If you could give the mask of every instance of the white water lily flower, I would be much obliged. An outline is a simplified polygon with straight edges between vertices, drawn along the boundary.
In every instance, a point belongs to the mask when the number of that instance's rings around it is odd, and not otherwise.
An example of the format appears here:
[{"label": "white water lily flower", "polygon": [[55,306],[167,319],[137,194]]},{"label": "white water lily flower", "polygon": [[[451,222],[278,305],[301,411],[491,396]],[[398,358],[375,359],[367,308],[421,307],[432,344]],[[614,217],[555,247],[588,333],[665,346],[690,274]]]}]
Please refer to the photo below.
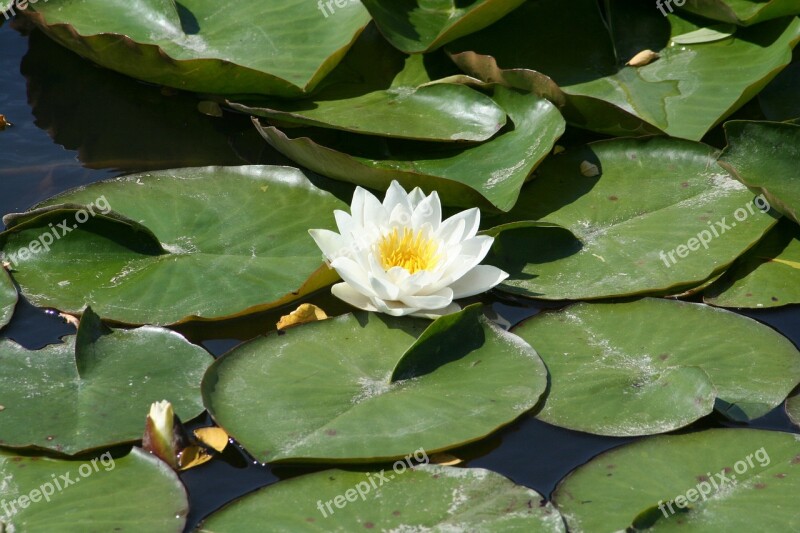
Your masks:
[{"label": "white water lily flower", "polygon": [[485,292],[506,279],[509,275],[496,267],[479,264],[486,256],[493,242],[491,236],[477,236],[481,212],[476,208],[468,209],[442,222],[441,202],[436,191],[427,196],[418,188],[408,193],[394,180],[383,202],[361,187],[356,188],[350,214],[337,210],[334,214],[340,233],[322,229],[311,229],[310,233],[330,264],[344,281],[331,287],[333,294],[353,306],[364,310],[387,313],[394,316],[411,315],[434,317],[458,311],[460,307],[453,300]]}]

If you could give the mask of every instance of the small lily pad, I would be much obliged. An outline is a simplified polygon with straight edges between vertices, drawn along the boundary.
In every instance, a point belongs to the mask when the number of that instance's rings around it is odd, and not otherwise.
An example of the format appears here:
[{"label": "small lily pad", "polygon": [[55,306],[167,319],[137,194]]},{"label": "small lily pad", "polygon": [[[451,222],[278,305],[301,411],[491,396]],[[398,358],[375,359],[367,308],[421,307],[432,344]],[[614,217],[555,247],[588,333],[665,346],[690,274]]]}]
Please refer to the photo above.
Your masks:
[{"label": "small lily pad", "polygon": [[187,421],[203,412],[199,382],[214,358],[201,347],[192,344],[173,331],[149,326],[131,330],[110,330],[89,308],[84,313],[76,336],[67,337],[64,343],[50,346],[38,351],[29,351],[9,340],[0,340],[0,404],[5,407],[0,413],[0,446],[17,448],[41,448],[69,454],[140,440],[151,403],[165,399],[171,401],[180,417]]},{"label": "small lily pad", "polygon": [[433,465],[421,465],[409,469],[401,460],[394,470],[389,468],[384,471],[354,470],[328,470],[284,481],[241,498],[211,516],[198,528],[197,533],[216,533],[254,531],[268,523],[273,531],[295,531],[313,528],[326,531],[347,533],[367,529],[379,531],[506,531],[559,533],[566,531],[560,514],[534,490],[517,485],[503,476],[487,470],[474,468],[456,468]]},{"label": "small lily pad", "polygon": [[550,373],[550,389],[544,405],[537,417],[554,425],[601,435],[626,436],[654,434],[680,428],[716,410],[733,420],[745,421],[760,417],[779,405],[800,381],[800,353],[788,339],[754,320],[701,304],[655,299],[644,299],[636,302],[602,304],[580,303],[556,312],[544,312],[512,330],[538,350]]},{"label": "small lily pad", "polygon": [[80,461],[69,461],[42,457],[14,455],[7,451],[0,451],[0,500],[6,510],[15,512],[0,514],[0,531],[12,532],[37,531],[56,531],[66,533],[83,533],[91,531],[152,531],[180,533],[184,528],[189,509],[187,494],[179,478],[166,464],[135,447],[126,457],[114,458],[107,451],[93,458]]},{"label": "small lily pad", "polygon": [[[500,226],[491,232],[498,235],[488,261],[511,274],[499,289],[533,298],[552,299],[583,299],[642,294],[674,294],[693,288],[716,276],[753,245],[776,223],[778,217],[761,211],[763,205],[752,192],[716,164],[716,151],[703,144],[683,140],[656,137],[599,141],[547,159],[537,170],[537,177],[525,186],[514,209],[507,215],[484,220],[485,224]],[[562,228],[525,227],[524,221],[546,222]],[[584,173],[587,164],[595,166],[597,172]]]},{"label": "small lily pad", "polygon": [[683,531],[783,531],[797,520],[797,495],[800,490],[800,442],[796,435],[753,429],[713,429],[684,435],[666,435],[638,441],[603,454],[573,472],[560,483],[553,496],[556,507],[563,515],[571,531],[678,530]]},{"label": "small lily pad", "polygon": [[[320,252],[307,232],[308,228],[333,228],[331,212],[348,206],[331,194],[319,188],[296,168],[271,166],[244,166],[176,169],[132,175],[101,182],[58,195],[22,214],[4,217],[8,230],[0,234],[0,248],[14,264],[14,278],[32,304],[78,314],[86,303],[106,319],[123,323],[168,325],[193,320],[228,318],[281,306],[337,281],[337,275],[322,264]],[[51,243],[47,250],[40,245],[45,235]],[[39,252],[31,253],[34,241]],[[87,214],[91,204],[95,217]]]},{"label": "small lily pad", "polygon": [[671,41],[676,44],[698,44],[718,41],[732,36],[736,31],[736,26],[732,24],[721,24],[707,27],[692,31],[683,34],[672,36]]},{"label": "small lily pad", "polygon": [[758,308],[775,307],[800,303],[800,226],[787,219],[782,219],[759,243],[741,257],[716,281],[704,291],[703,296],[705,302],[715,306],[739,308]]},{"label": "small lily pad", "polygon": [[478,304],[456,314],[443,317],[432,323],[424,319],[398,318],[369,313],[356,313],[288,329],[284,335],[260,338],[234,349],[212,365],[203,381],[203,396],[207,409],[218,424],[261,462],[374,462],[381,459],[396,459],[421,447],[430,454],[477,440],[509,423],[536,405],[546,386],[546,369],[533,349],[518,338],[498,328],[483,317]]},{"label": "small lily pad", "polygon": [[534,168],[550,153],[555,142],[564,132],[565,122],[556,107],[548,101],[533,94],[525,94],[503,87],[496,87],[492,99],[506,111],[513,125],[505,128],[489,141],[478,145],[456,146],[451,143],[421,143],[351,135],[321,130],[284,130],[255,123],[259,131],[274,148],[298,163],[325,176],[379,190],[386,190],[393,179],[408,189],[419,186],[426,191],[437,190],[445,204],[463,207],[480,206],[495,210],[507,211],[512,208],[526,179]]}]

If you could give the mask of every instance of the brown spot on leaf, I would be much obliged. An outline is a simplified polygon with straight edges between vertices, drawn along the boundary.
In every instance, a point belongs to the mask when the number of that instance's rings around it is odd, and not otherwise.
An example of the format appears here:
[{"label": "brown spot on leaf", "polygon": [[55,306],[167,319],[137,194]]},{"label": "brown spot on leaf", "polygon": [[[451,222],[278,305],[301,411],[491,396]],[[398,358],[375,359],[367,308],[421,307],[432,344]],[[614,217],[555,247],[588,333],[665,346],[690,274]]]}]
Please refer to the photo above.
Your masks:
[{"label": "brown spot on leaf", "polygon": [[754,486],[754,488],[759,489],[763,489],[767,487],[766,483],[755,483]]},{"label": "brown spot on leaf", "polygon": [[400,516],[401,514],[402,513],[398,510],[396,510],[392,512],[392,515],[395,516]]},{"label": "brown spot on leaf", "polygon": [[684,188],[688,188],[690,186],[689,182],[685,181],[681,183],[681,187]]},{"label": "brown spot on leaf", "polygon": [[663,353],[659,355],[659,359],[662,361],[663,361],[667,360],[670,356],[671,355],[667,353]]},{"label": "brown spot on leaf", "polygon": [[786,477],[788,475],[785,473],[779,473],[774,475],[775,478],[782,479]]},{"label": "brown spot on leaf", "polygon": [[329,436],[333,436],[337,435],[337,430],[333,429],[329,429],[325,431],[325,434]]},{"label": "brown spot on leaf", "polygon": [[612,195],[607,198],[611,201],[617,201],[619,199],[616,195]]},{"label": "brown spot on leaf", "polygon": [[370,522],[365,522],[364,525],[365,528],[370,529],[374,528],[374,523]]}]

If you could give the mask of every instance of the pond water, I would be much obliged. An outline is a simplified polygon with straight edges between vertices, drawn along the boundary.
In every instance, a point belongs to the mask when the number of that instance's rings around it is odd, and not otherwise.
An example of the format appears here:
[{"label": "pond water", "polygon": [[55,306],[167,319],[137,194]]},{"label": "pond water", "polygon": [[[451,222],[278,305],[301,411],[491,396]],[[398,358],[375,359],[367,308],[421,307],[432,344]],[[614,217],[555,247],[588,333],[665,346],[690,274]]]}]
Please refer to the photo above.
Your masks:
[{"label": "pond water", "polygon": [[[19,212],[59,192],[124,173],[188,166],[254,164],[292,164],[262,141],[246,117],[226,113],[223,118],[213,118],[197,112],[198,98],[138,82],[94,66],[51,42],[40,33],[16,22],[0,26],[0,110],[14,126],[0,133],[0,214]],[[526,417],[488,439],[451,453],[467,459],[467,466],[488,468],[548,496],[567,473],[601,452],[636,439],[601,437],[558,428]],[[231,500],[258,488],[310,470],[306,469],[262,467],[238,449],[229,449],[223,458],[180,474],[189,491],[191,510],[186,531],[191,530],[204,517]],[[54,315],[22,301],[11,324],[0,335],[35,350],[75,331]],[[267,328],[269,316],[210,330],[183,332],[217,356]],[[744,313],[778,330],[800,345],[800,310],[796,307]],[[535,303],[494,297],[484,300],[501,323],[514,324],[540,311]],[[796,432],[781,407],[746,427]],[[681,432],[686,432],[713,427],[744,427],[711,415]],[[332,312],[345,311],[343,306],[323,296],[323,307]],[[206,419],[192,421],[193,425],[208,424]]]}]

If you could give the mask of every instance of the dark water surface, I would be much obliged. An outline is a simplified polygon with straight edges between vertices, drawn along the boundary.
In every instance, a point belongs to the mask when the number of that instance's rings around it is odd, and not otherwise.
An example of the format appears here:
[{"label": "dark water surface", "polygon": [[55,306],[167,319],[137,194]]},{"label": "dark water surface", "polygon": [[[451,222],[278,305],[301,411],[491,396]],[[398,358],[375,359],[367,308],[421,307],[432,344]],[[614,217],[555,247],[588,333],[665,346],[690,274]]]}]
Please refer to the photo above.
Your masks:
[{"label": "dark water surface", "polygon": [[[0,214],[23,211],[35,203],[74,187],[130,172],[188,166],[256,164],[291,164],[260,139],[247,118],[226,113],[223,119],[208,117],[197,112],[197,97],[147,85],[94,66],[54,44],[37,31],[30,31],[17,22],[0,26],[0,111],[15,126],[0,133]],[[637,439],[601,437],[562,429],[526,417],[490,438],[452,453],[468,459],[467,466],[489,468],[548,496],[567,473],[599,453]],[[197,522],[226,503],[252,490],[311,470],[257,465],[241,451],[228,449],[224,457],[180,475],[189,490],[191,509],[186,531],[193,529]],[[75,330],[56,317],[21,300],[11,324],[0,335],[36,350]],[[217,356],[268,327],[266,319],[262,324],[234,325],[219,332],[189,335]],[[796,307],[743,313],[779,330],[796,344],[800,344],[800,309]],[[507,298],[492,301],[492,311],[505,323],[514,324],[538,312],[537,305]],[[746,427],[800,432],[791,426],[781,407]],[[726,426],[743,427],[710,415],[684,431]],[[326,299],[324,307],[334,312],[343,307]],[[192,423],[209,422],[203,418]]]}]

